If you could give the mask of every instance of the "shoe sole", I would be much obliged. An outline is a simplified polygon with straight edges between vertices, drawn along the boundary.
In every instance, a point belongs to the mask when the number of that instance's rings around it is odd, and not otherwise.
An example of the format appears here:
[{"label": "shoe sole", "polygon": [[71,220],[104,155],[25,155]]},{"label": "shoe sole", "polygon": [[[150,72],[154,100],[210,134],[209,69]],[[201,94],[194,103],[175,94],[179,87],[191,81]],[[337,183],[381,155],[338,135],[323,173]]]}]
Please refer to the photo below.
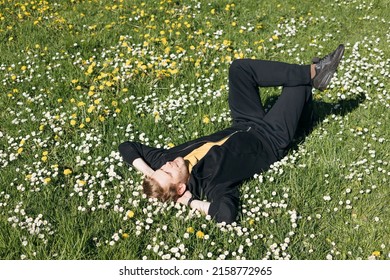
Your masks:
[{"label": "shoe sole", "polygon": [[331,64],[326,68],[329,68],[325,71],[322,71],[316,78],[317,81],[320,81],[318,85],[318,86],[315,87],[321,91],[324,91],[327,87],[336,71],[339,64],[343,56],[345,48],[344,45],[340,45],[336,50],[336,58],[333,59]]}]

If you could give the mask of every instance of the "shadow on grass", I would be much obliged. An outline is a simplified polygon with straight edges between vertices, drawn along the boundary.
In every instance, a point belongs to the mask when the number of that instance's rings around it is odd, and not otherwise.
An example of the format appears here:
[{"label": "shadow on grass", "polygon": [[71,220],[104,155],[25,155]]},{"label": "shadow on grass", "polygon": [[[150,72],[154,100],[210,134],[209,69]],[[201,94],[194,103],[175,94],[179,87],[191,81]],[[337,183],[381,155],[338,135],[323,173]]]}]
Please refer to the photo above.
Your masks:
[{"label": "shadow on grass", "polygon": [[[308,135],[321,123],[329,116],[332,115],[344,116],[351,112],[359,107],[359,104],[363,103],[365,99],[365,94],[361,94],[346,100],[341,100],[336,103],[329,103],[321,101],[312,101],[311,107],[307,107],[303,110],[301,118],[299,122],[298,127],[293,140],[286,152],[286,153],[291,150],[297,149],[298,145],[303,142]],[[278,96],[274,95],[269,98],[265,101],[264,108],[271,108],[273,104],[277,101]]]}]

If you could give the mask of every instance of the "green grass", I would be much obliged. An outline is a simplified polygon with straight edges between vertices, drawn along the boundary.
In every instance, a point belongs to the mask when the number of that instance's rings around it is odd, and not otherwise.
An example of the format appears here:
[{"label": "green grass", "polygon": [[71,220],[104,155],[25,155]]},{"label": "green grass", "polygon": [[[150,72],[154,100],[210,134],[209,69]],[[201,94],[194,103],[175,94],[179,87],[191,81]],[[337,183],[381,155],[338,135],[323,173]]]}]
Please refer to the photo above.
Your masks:
[{"label": "green grass", "polygon": [[[389,114],[389,36],[388,3],[384,0],[359,1],[281,1],[145,1],[0,1],[0,169],[0,259],[9,259],[320,259],[390,259],[389,162],[389,132],[387,121]],[[233,226],[219,225],[185,207],[146,200],[140,189],[141,176],[123,163],[117,151],[118,144],[130,139],[154,146],[168,147],[222,129],[230,124],[227,100],[227,71],[231,60],[241,57],[272,59],[294,63],[309,63],[313,56],[322,56],[334,49],[340,42],[346,45],[345,57],[330,89],[324,93],[314,92],[315,105],[320,121],[306,138],[299,138],[287,156],[268,171],[244,183],[241,188],[242,200],[240,219]],[[262,89],[263,103],[272,104],[280,89]],[[68,168],[73,173],[63,174]],[[203,123],[206,116],[211,122]]]}]

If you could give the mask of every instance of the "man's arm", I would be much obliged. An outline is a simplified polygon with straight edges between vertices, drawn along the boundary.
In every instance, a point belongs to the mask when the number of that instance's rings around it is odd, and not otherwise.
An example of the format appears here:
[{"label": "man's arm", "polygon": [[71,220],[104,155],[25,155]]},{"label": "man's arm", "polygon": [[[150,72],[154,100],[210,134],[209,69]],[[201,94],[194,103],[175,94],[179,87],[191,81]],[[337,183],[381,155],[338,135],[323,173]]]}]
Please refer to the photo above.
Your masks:
[{"label": "man's arm", "polygon": [[[191,201],[192,195],[188,190],[176,201],[185,205],[190,206],[190,208],[198,210],[205,215],[210,215],[218,222],[225,222],[229,224],[235,221],[238,213],[238,199],[233,195],[227,195],[223,196],[218,200],[217,200],[212,203],[195,199]],[[190,204],[188,205],[189,200]]]},{"label": "man's arm", "polygon": [[132,164],[137,170],[141,172],[145,175],[147,176],[151,176],[154,171],[142,158],[136,158],[132,163]]},{"label": "man's arm", "polygon": [[133,166],[144,174],[148,176],[151,174],[158,165],[158,161],[164,149],[159,149],[146,146],[141,144],[137,142],[131,142],[127,141],[120,144],[118,148],[121,155],[124,161],[129,164]]},{"label": "man's arm", "polygon": [[188,203],[192,197],[192,194],[188,191],[187,191],[176,201],[178,202],[185,205],[188,205],[190,208],[198,210],[205,215],[208,215],[210,204],[210,202],[207,202],[195,199],[191,201],[189,205],[188,204]]}]

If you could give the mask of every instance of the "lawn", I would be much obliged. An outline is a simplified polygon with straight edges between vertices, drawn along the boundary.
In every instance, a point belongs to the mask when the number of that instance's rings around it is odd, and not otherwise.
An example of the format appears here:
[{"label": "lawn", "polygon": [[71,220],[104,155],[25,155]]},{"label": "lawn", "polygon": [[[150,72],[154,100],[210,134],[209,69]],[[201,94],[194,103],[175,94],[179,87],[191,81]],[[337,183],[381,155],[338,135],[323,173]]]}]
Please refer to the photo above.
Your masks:
[{"label": "lawn", "polygon": [[[230,259],[316,259],[390,259],[389,161],[390,5],[387,0],[285,1],[229,1],[161,0],[157,1],[93,0],[22,1],[0,0],[0,259],[77,259],[182,259],[201,260]],[[312,58],[330,53],[340,43],[346,44],[345,56],[329,89],[324,92],[314,91],[315,109],[320,119],[307,136],[298,136],[287,156],[262,174],[258,174],[241,185],[242,204],[238,221],[229,225],[216,223],[211,219],[178,204],[148,200],[142,193],[142,176],[123,162],[118,152],[118,145],[127,140],[138,141],[151,146],[168,148],[229,126],[231,121],[227,102],[228,88],[227,73],[230,63],[239,57],[277,60],[308,65]],[[263,103],[272,104],[280,92],[280,88],[261,89]]]}]

